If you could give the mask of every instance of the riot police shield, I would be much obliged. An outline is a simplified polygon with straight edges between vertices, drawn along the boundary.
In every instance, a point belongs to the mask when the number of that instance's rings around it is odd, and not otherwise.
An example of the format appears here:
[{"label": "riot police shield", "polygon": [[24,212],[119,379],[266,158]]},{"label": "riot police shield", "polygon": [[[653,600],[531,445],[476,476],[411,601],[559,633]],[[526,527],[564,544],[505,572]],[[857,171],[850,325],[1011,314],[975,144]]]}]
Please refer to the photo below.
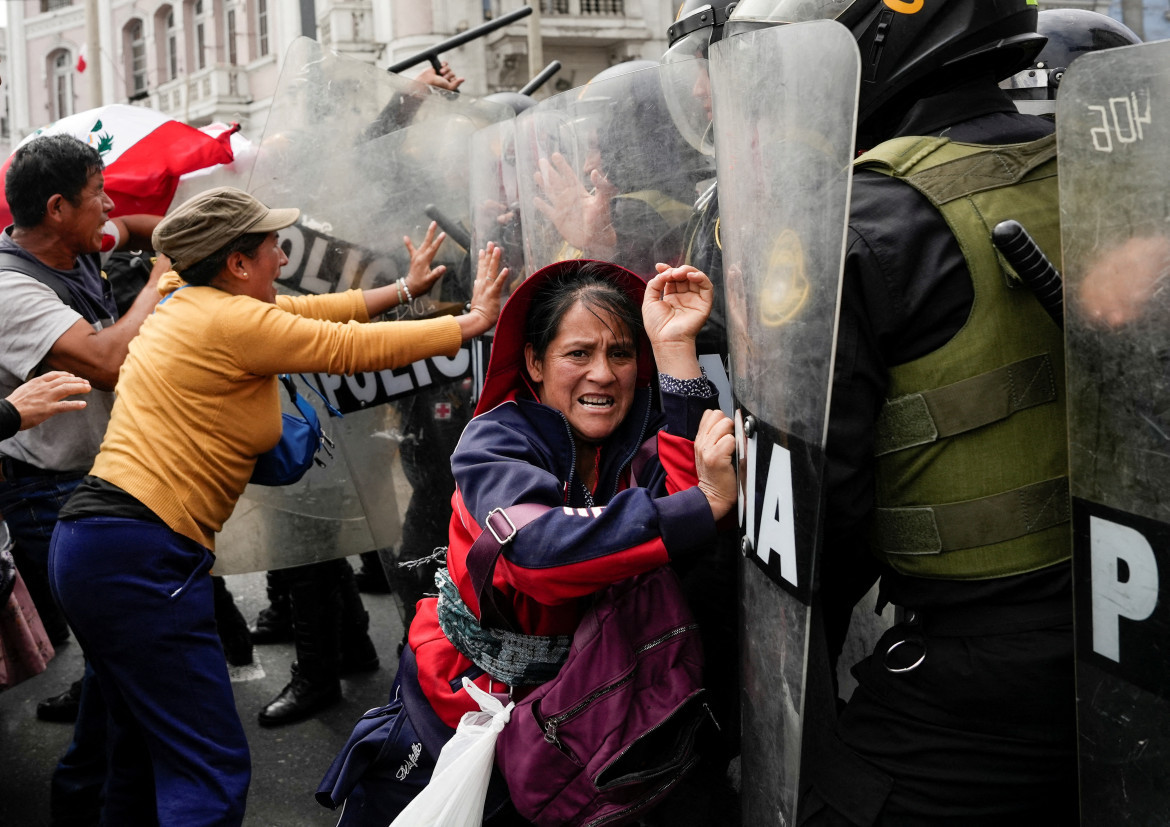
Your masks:
[{"label": "riot police shield", "polygon": [[[323,51],[317,43],[301,38],[289,48],[247,189],[267,204],[299,206],[302,220],[280,233],[288,261],[277,284],[288,293],[319,293],[380,286],[407,274],[410,263],[403,236],[418,244],[433,219],[449,234],[434,260],[448,270],[428,294],[392,311],[392,317],[405,318],[460,311],[470,292],[468,168],[471,136],[483,126],[512,117],[509,107],[449,93]],[[344,419],[319,411],[336,448],[333,459],[292,486],[264,489],[251,485],[221,537],[217,570],[234,571],[278,568],[375,550],[423,557],[445,541],[450,491],[435,489],[430,468],[444,468],[462,422],[470,415],[475,368],[484,363],[474,342],[453,358],[429,358],[398,369],[348,376],[316,375],[310,379]]]},{"label": "riot police shield", "polygon": [[655,262],[682,263],[684,231],[701,182],[713,177],[712,160],[691,146],[673,122],[662,87],[674,76],[668,67],[654,65],[621,74],[619,65],[604,74],[618,73],[542,101],[517,118],[516,159],[526,260],[533,269],[567,258],[591,258],[612,261],[646,277],[653,276]]},{"label": "riot police shield", "polygon": [[472,138],[470,172],[471,222],[471,249],[478,250],[493,242],[500,246],[502,253],[501,266],[509,269],[509,284],[505,286],[505,299],[528,274],[524,259],[519,186],[516,159],[516,132],[514,119],[481,128]]},{"label": "riot police shield", "polygon": [[798,797],[813,583],[816,575],[824,469],[824,450],[847,217],[859,78],[859,58],[853,37],[840,23],[820,21],[759,30],[723,40],[712,47],[710,62],[732,379],[740,472],[740,521],[745,562],[741,590],[741,633],[743,697],[743,822],[794,825]]},{"label": "riot police shield", "polygon": [[1166,331],[1170,320],[1170,294],[1165,287],[1170,268],[1170,243],[1166,200],[1170,185],[1167,162],[1170,128],[1159,107],[1170,100],[1170,41],[1085,54],[1064,77],[1057,102],[1068,397],[1080,782],[1081,824],[1158,824],[1170,821],[1170,790],[1165,783],[1170,757],[1161,736],[1170,733],[1170,660],[1164,656],[1170,631],[1170,585],[1170,373],[1167,369]]}]

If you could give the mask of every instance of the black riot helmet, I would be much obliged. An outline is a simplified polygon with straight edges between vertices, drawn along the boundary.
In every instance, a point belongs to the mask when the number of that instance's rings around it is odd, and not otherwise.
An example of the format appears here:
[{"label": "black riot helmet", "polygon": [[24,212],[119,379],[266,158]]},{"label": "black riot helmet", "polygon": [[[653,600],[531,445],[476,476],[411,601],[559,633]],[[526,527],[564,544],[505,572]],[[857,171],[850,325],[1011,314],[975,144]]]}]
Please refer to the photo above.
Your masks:
[{"label": "black riot helmet", "polygon": [[1052,9],[1039,12],[1037,32],[1047,38],[1047,43],[1031,65],[1003,81],[1001,85],[1016,102],[1021,111],[1037,114],[1054,113],[1057,92],[1065,71],[1076,58],[1087,52],[1140,44],[1141,40],[1131,29],[1103,14],[1083,9]]},{"label": "black riot helmet", "polygon": [[895,125],[917,99],[934,94],[989,72],[997,82],[1028,66],[1045,43],[1036,30],[1037,10],[1033,0],[740,0],[725,27],[724,37],[762,26],[833,18],[850,29],[858,43],[861,59],[861,86],[858,118],[860,132],[878,137]]}]

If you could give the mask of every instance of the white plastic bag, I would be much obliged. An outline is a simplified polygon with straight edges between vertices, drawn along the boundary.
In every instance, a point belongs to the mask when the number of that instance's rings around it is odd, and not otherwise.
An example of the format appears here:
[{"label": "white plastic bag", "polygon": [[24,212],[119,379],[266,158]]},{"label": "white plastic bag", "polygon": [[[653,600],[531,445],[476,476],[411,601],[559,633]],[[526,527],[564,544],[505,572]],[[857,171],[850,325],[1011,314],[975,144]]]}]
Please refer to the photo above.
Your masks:
[{"label": "white plastic bag", "polygon": [[443,747],[429,783],[399,815],[389,827],[480,827],[483,820],[486,795],[494,760],[495,745],[498,734],[509,720],[514,704],[509,702],[506,707],[497,698],[482,690],[465,677],[463,687],[479,704],[481,711],[464,713],[455,734]]}]

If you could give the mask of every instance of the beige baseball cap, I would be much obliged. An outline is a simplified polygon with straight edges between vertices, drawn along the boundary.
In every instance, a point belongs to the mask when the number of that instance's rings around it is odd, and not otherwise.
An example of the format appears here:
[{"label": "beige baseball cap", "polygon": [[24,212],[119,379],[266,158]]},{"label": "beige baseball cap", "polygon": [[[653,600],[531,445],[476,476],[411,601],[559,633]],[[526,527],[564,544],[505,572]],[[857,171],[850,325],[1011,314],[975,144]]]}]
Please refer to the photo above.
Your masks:
[{"label": "beige baseball cap", "polygon": [[232,187],[218,187],[193,196],[164,218],[154,229],[152,237],[154,248],[170,257],[174,269],[179,272],[205,258],[245,233],[267,233],[290,226],[298,219],[300,212],[297,208],[270,209],[248,193]]}]

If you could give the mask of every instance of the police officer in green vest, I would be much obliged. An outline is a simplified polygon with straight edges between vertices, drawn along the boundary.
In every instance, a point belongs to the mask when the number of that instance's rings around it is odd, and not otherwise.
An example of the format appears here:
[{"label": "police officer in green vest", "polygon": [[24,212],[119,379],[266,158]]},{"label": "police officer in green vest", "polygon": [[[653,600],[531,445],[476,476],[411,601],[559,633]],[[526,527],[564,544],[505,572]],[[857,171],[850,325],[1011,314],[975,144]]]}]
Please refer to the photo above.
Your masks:
[{"label": "police officer in green vest", "polygon": [[755,26],[833,17],[855,33],[862,61],[857,160],[853,184],[828,437],[825,534],[820,577],[829,647],[847,623],[850,599],[872,556],[880,565],[882,599],[903,608],[903,618],[853,670],[859,685],[833,725],[825,727],[804,770],[801,824],[1075,823],[1077,800],[1064,365],[1061,331],[992,245],[991,230],[1000,220],[1019,220],[1054,263],[1060,260],[1055,141],[1052,121],[1020,113],[996,83],[1031,63],[1045,41],[1036,32],[1036,0],[742,0],[728,22],[725,38]]}]

